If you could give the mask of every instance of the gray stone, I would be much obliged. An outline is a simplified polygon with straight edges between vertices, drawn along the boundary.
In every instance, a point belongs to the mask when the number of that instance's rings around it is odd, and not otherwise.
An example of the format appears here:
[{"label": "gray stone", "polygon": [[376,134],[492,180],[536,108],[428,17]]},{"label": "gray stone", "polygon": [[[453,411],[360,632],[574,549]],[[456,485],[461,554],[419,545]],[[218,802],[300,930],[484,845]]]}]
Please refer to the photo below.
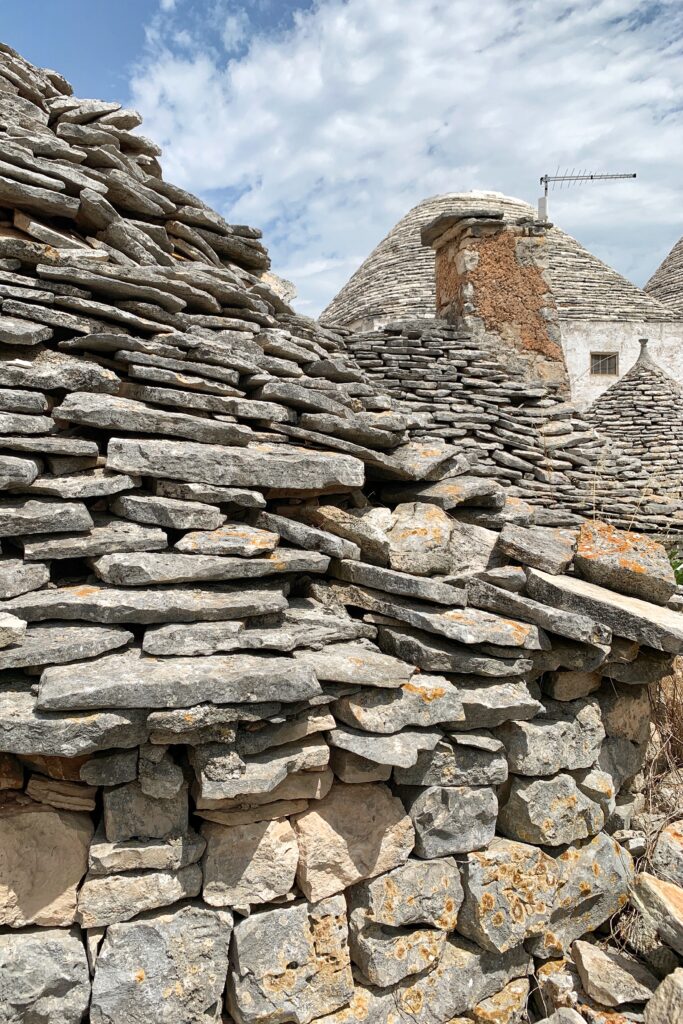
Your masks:
[{"label": "gray stone", "polygon": [[633,861],[628,852],[614,839],[600,832],[593,839],[568,848],[555,859],[559,882],[550,917],[541,933],[527,940],[526,948],[536,956],[545,959],[562,956],[574,940],[592,931],[627,905],[633,874]]},{"label": "gray stone", "polygon": [[[279,542],[279,533],[252,527],[243,523],[227,523],[213,531],[200,531],[187,533],[174,546],[177,551],[202,555],[216,555],[250,557],[257,555],[264,556],[275,550]],[[282,555],[286,557],[287,553],[283,548]]]},{"label": "gray stone", "polygon": [[430,925],[445,931],[453,931],[464,896],[456,861],[449,857],[443,857],[435,860],[421,860],[410,859],[400,866],[371,880],[359,883],[347,891],[347,902],[351,910],[362,909],[369,919],[378,924],[396,928],[419,924]]},{"label": "gray stone", "polygon": [[0,503],[0,537],[6,537],[37,533],[60,533],[74,531],[89,530],[93,525],[92,519],[85,505],[78,503],[57,502],[41,499],[4,498]]},{"label": "gray stone", "polygon": [[394,780],[398,785],[439,786],[492,786],[502,784],[508,777],[508,767],[502,743],[489,736],[473,733],[453,734],[446,740],[442,740],[433,748],[421,752],[412,767],[397,766],[394,771]]},{"label": "gray stone", "polygon": [[71,925],[75,919],[78,886],[86,870],[88,849],[93,833],[93,827],[89,815],[50,808],[45,804],[27,803],[15,806],[8,804],[0,810],[0,925],[16,928],[34,924],[47,927]]},{"label": "gray stone", "polygon": [[130,872],[125,874],[86,878],[79,892],[77,918],[83,928],[101,927],[129,920],[141,913],[175,903],[180,900],[198,895],[201,888],[202,875],[200,867],[195,863],[178,871]]},{"label": "gray stone", "polygon": [[56,429],[54,421],[45,416],[37,416],[6,412],[0,412],[0,434],[32,436],[50,434]]},{"label": "gray stone", "polygon": [[201,832],[206,844],[202,865],[204,881],[202,894],[204,901],[213,906],[229,906],[244,907],[271,902],[290,892],[294,883],[299,853],[295,833],[287,818],[277,820],[231,826],[207,822],[203,824]]},{"label": "gray stone", "polygon": [[559,774],[549,778],[527,780],[522,777],[514,777],[507,802],[501,807],[498,824],[499,829],[504,835],[517,840],[538,845],[554,846],[571,843],[592,836],[600,830],[604,823],[604,814],[600,807],[581,792],[573,778],[567,774]]},{"label": "gray stone", "polygon": [[138,780],[121,786],[103,789],[103,816],[106,839],[110,843],[139,838],[146,839],[152,838],[165,839],[173,835],[179,835],[187,832],[188,824],[188,798],[187,785],[182,786],[172,798],[162,799],[145,795]]},{"label": "gray stone", "polygon": [[532,668],[531,660],[521,657],[513,659],[489,656],[477,650],[451,643],[397,622],[380,625],[378,631],[379,642],[383,650],[414,665],[427,672],[470,673],[483,676],[518,676]]},{"label": "gray stone", "polygon": [[44,565],[26,565],[21,559],[1,559],[0,564],[0,598],[4,600],[42,587],[49,581],[50,575],[48,567]]},{"label": "gray stone", "polygon": [[527,586],[528,593],[535,599],[566,610],[584,614],[608,626],[616,634],[662,651],[677,653],[683,648],[683,619],[679,613],[668,608],[652,605],[638,598],[617,594],[589,582],[568,576],[553,576],[530,569]]},{"label": "gray stone", "polygon": [[119,841],[111,843],[106,841],[104,832],[101,828],[95,835],[89,850],[88,861],[89,877],[101,876],[130,871],[159,870],[168,871],[176,871],[200,860],[207,844],[202,837],[191,831],[179,836],[172,836],[166,840],[156,839]]},{"label": "gray stone", "polygon": [[339,748],[330,748],[330,765],[336,777],[341,782],[351,784],[359,784],[377,782],[386,782],[391,778],[392,770],[391,765],[380,765],[360,756]]},{"label": "gray stone", "polygon": [[95,710],[82,714],[72,712],[66,717],[37,709],[35,697],[24,684],[11,688],[4,682],[5,689],[0,694],[0,747],[5,751],[20,754],[39,754],[47,756],[76,757],[104,748],[122,746],[135,746],[146,739],[147,732],[144,712],[117,709],[106,711]]},{"label": "gray stone", "polygon": [[493,838],[495,832],[498,802],[493,788],[451,787],[434,786],[425,788],[409,786],[400,788],[400,795],[414,825],[416,837],[415,852],[420,858],[430,858],[468,852],[487,846]]},{"label": "gray stone", "polygon": [[458,916],[457,930],[486,950],[505,952],[544,930],[552,911],[559,882],[558,872],[555,861],[536,847],[504,839],[494,839],[488,849],[469,854],[461,865],[464,900]]},{"label": "gray stone", "polygon": [[353,995],[354,988],[348,949],[348,932],[345,903],[341,895],[314,904],[300,903],[295,906],[256,913],[235,925],[227,994],[227,1006],[233,1018],[241,1024],[258,1024],[265,1021],[293,1021],[297,1024],[305,1024],[346,1005]]},{"label": "gray stone", "polygon": [[63,389],[68,392],[78,390],[88,390],[116,393],[120,386],[120,380],[114,372],[98,365],[57,351],[41,348],[33,349],[30,354],[20,360],[10,351],[0,355],[0,386],[12,388],[26,388],[49,392],[55,389]]},{"label": "gray stone", "polygon": [[363,909],[355,909],[349,916],[349,946],[351,958],[364,977],[372,985],[387,987],[397,984],[407,977],[427,970],[438,962],[446,942],[447,935],[445,931],[429,928],[416,929],[398,928],[388,928],[371,920]]},{"label": "gray stone", "polygon": [[283,548],[265,558],[229,558],[219,554],[215,555],[167,553],[106,554],[92,563],[97,575],[106,582],[116,585],[131,586],[145,586],[159,584],[175,584],[198,581],[220,581],[236,579],[251,579],[291,572],[324,573],[329,561],[328,557],[317,552],[301,552],[291,549]]},{"label": "gray stone", "polygon": [[442,734],[439,730],[417,729],[407,729],[391,734],[374,734],[344,726],[339,726],[330,731],[327,738],[330,745],[348,751],[375,763],[406,768],[415,764],[421,751],[433,749],[440,741]]},{"label": "gray stone", "polygon": [[120,552],[162,550],[167,547],[167,536],[162,530],[133,523],[124,519],[106,516],[96,515],[94,519],[94,525],[89,533],[65,534],[43,537],[31,537],[23,540],[24,556],[27,561],[34,561],[42,558],[49,559],[78,558],[95,557],[113,552]]},{"label": "gray stone", "polygon": [[148,913],[132,922],[110,925],[97,960],[91,1008],[91,1024],[138,1024],[153,1020],[163,1024],[206,1024],[220,1019],[220,1008],[228,967],[228,947],[231,933],[232,919],[230,913],[211,910],[200,905],[188,904],[171,910]]},{"label": "gray stone", "polygon": [[638,744],[645,743],[649,737],[650,729],[651,706],[647,686],[625,686],[610,680],[602,688],[597,695],[606,736],[623,738]]},{"label": "gray stone", "polygon": [[[259,445],[255,448],[236,449],[217,446],[208,446],[190,442],[152,441],[112,438],[108,444],[108,467],[118,471],[191,482],[235,486],[323,490],[330,487],[353,488],[363,486],[364,468],[360,461],[349,456],[327,453],[285,445]],[[296,481],[296,488],[291,487],[292,481]]]},{"label": "gray stone", "polygon": [[263,512],[257,518],[257,525],[266,531],[270,531],[301,548],[319,551],[332,557],[340,559],[359,559],[361,553],[358,545],[328,532],[284,516]]},{"label": "gray stone", "polygon": [[660,832],[651,856],[651,864],[653,873],[660,879],[673,883],[683,888],[683,821],[679,820],[669,824]]},{"label": "gray stone", "polygon": [[563,769],[588,768],[597,761],[605,734],[599,701],[593,697],[570,702],[556,702],[546,699],[543,716],[528,722],[506,722],[498,728],[496,734],[505,745],[510,772],[526,776],[550,776]]},{"label": "gray stone", "polygon": [[[42,394],[21,390],[4,389],[0,395],[0,408],[4,411],[11,411],[38,414],[46,412],[48,408],[47,398]],[[29,462],[32,460],[25,460]]]},{"label": "gray stone", "polygon": [[447,511],[460,506],[473,505],[482,508],[501,509],[505,503],[505,490],[493,480],[480,477],[457,476],[447,478],[434,483],[388,487],[383,489],[383,496],[388,502],[413,500],[433,504]]},{"label": "gray stone", "polygon": [[369,645],[364,646],[352,644],[335,644],[325,647],[319,651],[295,651],[294,657],[298,663],[311,667],[320,681],[348,683],[360,686],[375,686],[383,688],[399,688],[414,675],[415,669],[397,658],[386,655]]},{"label": "gray stone", "polygon": [[211,704],[203,704],[187,708],[152,712],[147,720],[150,731],[150,741],[155,743],[196,745],[215,742],[232,742],[235,738],[235,724],[239,721],[260,722],[269,717],[276,716],[282,707],[278,702],[231,706],[218,706]]},{"label": "gray stone", "polygon": [[91,786],[112,786],[134,781],[137,777],[138,751],[135,747],[135,749],[109,750],[96,754],[80,767],[80,778]]},{"label": "gray stone", "polygon": [[497,548],[499,533],[475,524],[453,520],[450,549],[451,553],[450,574],[456,582],[463,582],[473,575],[499,566],[505,560]]},{"label": "gray stone", "polygon": [[396,733],[407,726],[429,727],[445,722],[453,723],[463,721],[465,717],[457,690],[445,677],[420,675],[417,682],[405,682],[400,689],[388,690],[378,689],[360,690],[335,702],[333,712],[337,719],[346,724],[370,732],[384,734]]},{"label": "gray stone", "polygon": [[392,516],[389,509],[381,508],[358,508],[344,509],[331,505],[323,505],[313,508],[297,508],[297,515],[306,517],[313,525],[344,539],[358,547],[364,560],[379,565],[388,565],[389,543],[387,532],[392,522]]},{"label": "gray stone", "polygon": [[[265,499],[258,491],[241,488],[224,487],[199,483],[185,483],[163,479],[155,481],[155,492],[158,496],[167,497],[188,501],[197,501],[210,504],[233,504],[239,507],[254,509],[264,508],[266,504]],[[196,397],[183,392],[178,392],[182,399],[189,404],[192,397]],[[165,389],[158,389],[166,394],[171,394]]]},{"label": "gray stone", "polygon": [[0,611],[0,648],[6,648],[10,646],[21,643],[26,633],[26,622],[22,619],[3,611]]},{"label": "gray stone", "polygon": [[683,956],[683,888],[673,883],[662,880],[646,872],[641,872],[635,877],[632,894],[632,900],[637,909],[652,923],[663,942],[672,948],[679,956]]},{"label": "gray stone", "polygon": [[577,531],[561,528],[531,527],[526,528],[507,522],[501,531],[498,543],[499,549],[511,558],[523,564],[554,575],[564,573],[571,563],[576,549]]},{"label": "gray stone", "polygon": [[237,747],[241,755],[246,756],[262,752],[275,747],[300,740],[310,735],[335,728],[335,718],[324,708],[307,707],[297,715],[283,721],[244,727],[240,730]]},{"label": "gray stone", "polygon": [[326,898],[365,878],[373,877],[402,864],[411,852],[414,842],[414,829],[399,799],[393,796],[388,788],[382,784],[350,785],[337,783],[333,785],[326,797],[310,806],[308,810],[295,816],[292,820],[300,850],[297,883],[306,897],[313,901]]},{"label": "gray stone", "polygon": [[80,1024],[87,1010],[90,996],[90,980],[85,950],[76,930],[32,928],[28,930],[0,935],[0,1004],[3,1020],[9,1024],[30,1024],[41,1021],[58,1021],[62,1024]]},{"label": "gray stone", "polygon": [[135,522],[182,530],[197,529],[215,530],[224,523],[226,518],[217,507],[196,502],[186,502],[175,499],[143,495],[127,495],[116,498],[110,505],[111,510],[117,515]]},{"label": "gray stone", "polygon": [[646,968],[635,960],[616,950],[610,949],[603,949],[592,943],[577,940],[571,945],[572,958],[577,968],[583,987],[589,996],[597,1001],[601,1006],[614,1007],[629,1003],[645,1003],[650,999],[658,984],[657,978]]},{"label": "gray stone", "polygon": [[19,319],[11,316],[3,315],[0,321],[0,342],[11,345],[28,346],[36,345],[51,338],[53,333],[51,328],[34,323],[29,320]]},{"label": "gray stone", "polygon": [[645,1024],[675,1024],[683,1018],[683,968],[678,968],[662,981],[645,1009]]},{"label": "gray stone", "polygon": [[532,692],[528,684],[522,680],[509,680],[496,683],[488,679],[469,678],[465,676],[458,679],[457,688],[465,716],[465,723],[454,723],[455,729],[470,729],[493,728],[507,721],[524,721],[533,718],[543,708]]},{"label": "gray stone", "polygon": [[133,634],[120,627],[110,627],[82,624],[53,623],[49,624],[33,624],[15,645],[0,651],[0,670],[23,667],[62,664],[96,656],[126,645],[133,639]]},{"label": "gray stone", "polygon": [[322,692],[311,667],[285,658],[273,658],[242,654],[231,656],[216,655],[199,658],[178,658],[161,660],[143,655],[137,648],[121,654],[109,655],[94,661],[64,668],[57,666],[46,669],[41,678],[38,705],[42,710],[99,709],[106,707],[179,708],[206,701],[214,703],[254,703],[271,699],[287,702],[305,699]]},{"label": "gray stone", "polygon": [[20,458],[3,454],[0,458],[0,490],[5,490],[17,487],[22,488],[31,484],[36,478],[40,470],[41,464],[37,459]]},{"label": "gray stone", "polygon": [[196,773],[201,782],[201,793],[197,800],[198,805],[244,796],[274,791],[290,773],[305,771],[319,771],[327,766],[329,759],[329,746],[313,736],[298,743],[287,744],[246,759],[241,766],[234,751],[225,743],[208,744],[206,748],[199,746],[192,749],[191,754]]},{"label": "gray stone", "polygon": [[340,579],[389,593],[450,606],[466,604],[466,596],[464,592],[451,585],[439,581],[357,561],[344,560],[332,565],[333,575]]},{"label": "gray stone", "polygon": [[138,766],[138,777],[142,792],[147,796],[159,799],[172,799],[181,789],[184,782],[184,775],[181,767],[174,762],[172,756],[163,746],[147,743],[140,747]]},{"label": "gray stone", "polygon": [[630,531],[618,530],[608,524],[597,521],[583,523],[580,530],[575,561],[576,572],[586,580],[612,590],[639,598],[656,604],[665,605],[676,590],[676,579],[664,546],[652,539]]},{"label": "gray stone", "polygon": [[220,621],[241,617],[253,603],[248,590],[229,586],[205,587],[201,589],[182,586],[164,586],[151,589],[117,588],[99,584],[84,584],[32,592],[5,602],[4,608],[26,621],[33,622],[51,619],[92,622],[149,624],[171,622]]},{"label": "gray stone", "polygon": [[579,698],[584,697],[600,689],[602,678],[600,672],[561,670],[544,673],[542,685],[544,693],[554,700],[565,701],[573,701]]},{"label": "gray stone", "polygon": [[446,512],[436,506],[415,502],[396,506],[391,527],[388,531],[389,545],[389,560],[391,569],[420,576],[428,576],[448,573],[451,569],[450,546],[452,522]]}]

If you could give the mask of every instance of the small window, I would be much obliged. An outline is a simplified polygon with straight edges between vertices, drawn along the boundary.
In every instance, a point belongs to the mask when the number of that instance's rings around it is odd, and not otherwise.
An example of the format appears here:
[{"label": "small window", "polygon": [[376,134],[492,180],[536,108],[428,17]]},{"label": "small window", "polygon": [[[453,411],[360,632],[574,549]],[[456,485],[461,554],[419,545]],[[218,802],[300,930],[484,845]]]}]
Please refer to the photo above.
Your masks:
[{"label": "small window", "polygon": [[618,353],[591,353],[590,360],[590,371],[592,375],[603,375],[618,376]]}]

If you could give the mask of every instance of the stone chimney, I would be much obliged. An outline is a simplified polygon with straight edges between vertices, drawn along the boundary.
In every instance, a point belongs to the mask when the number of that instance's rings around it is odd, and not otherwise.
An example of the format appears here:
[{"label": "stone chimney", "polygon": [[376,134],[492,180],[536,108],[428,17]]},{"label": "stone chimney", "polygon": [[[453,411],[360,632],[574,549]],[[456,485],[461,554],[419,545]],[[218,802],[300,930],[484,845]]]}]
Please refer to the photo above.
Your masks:
[{"label": "stone chimney", "polygon": [[551,224],[527,218],[512,222],[504,221],[502,213],[474,209],[466,214],[442,215],[421,230],[421,241],[436,250],[436,301],[438,317],[461,323],[477,337],[485,335],[495,342],[498,358],[520,371],[531,370],[537,378],[564,386],[569,393],[569,382],[562,348],[558,312],[547,276],[547,232]]}]

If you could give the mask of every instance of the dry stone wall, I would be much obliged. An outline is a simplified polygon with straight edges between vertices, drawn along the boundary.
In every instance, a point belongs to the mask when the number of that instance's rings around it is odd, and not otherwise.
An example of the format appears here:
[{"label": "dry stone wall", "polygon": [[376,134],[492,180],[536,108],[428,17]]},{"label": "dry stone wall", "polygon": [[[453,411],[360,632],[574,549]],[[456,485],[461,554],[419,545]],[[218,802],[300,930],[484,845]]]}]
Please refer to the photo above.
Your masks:
[{"label": "dry stone wall", "polygon": [[[140,118],[116,105],[78,99],[58,73],[34,68],[6,47],[0,51],[0,209],[0,538],[0,1020],[14,1024],[196,1024],[200,1022],[424,1024],[522,1020],[533,988],[533,1017],[564,1010],[548,969],[581,953],[575,944],[626,905],[634,874],[629,826],[648,730],[646,683],[668,672],[683,643],[683,618],[668,606],[676,585],[663,548],[600,524],[532,525],[512,519],[503,483],[471,472],[473,443],[410,439],[407,419],[348,357],[340,337],[294,315],[261,274],[268,262],[256,231],[229,225],[197,199],[162,180],[153,143],[132,132]],[[680,951],[680,922],[661,913],[668,897],[640,875],[639,896],[662,940]],[[641,1007],[653,984],[625,990],[627,1007]],[[606,995],[580,995],[598,1014]],[[675,972],[659,1003],[677,996]]]}]

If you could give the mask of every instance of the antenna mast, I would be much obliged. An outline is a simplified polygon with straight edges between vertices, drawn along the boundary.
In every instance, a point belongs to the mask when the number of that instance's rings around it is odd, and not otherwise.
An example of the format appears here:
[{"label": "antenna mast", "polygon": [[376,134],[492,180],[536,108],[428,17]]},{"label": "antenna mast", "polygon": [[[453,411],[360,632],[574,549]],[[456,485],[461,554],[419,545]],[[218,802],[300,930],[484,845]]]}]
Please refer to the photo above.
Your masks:
[{"label": "antenna mast", "polygon": [[566,182],[569,187],[574,183],[579,184],[591,181],[633,179],[637,177],[636,173],[601,173],[595,174],[582,171],[576,175],[573,168],[571,173],[550,175],[546,174],[540,178],[540,184],[544,186],[544,195],[538,200],[538,219],[542,221],[548,221],[548,200],[549,184],[554,189],[557,183],[561,189]]}]

